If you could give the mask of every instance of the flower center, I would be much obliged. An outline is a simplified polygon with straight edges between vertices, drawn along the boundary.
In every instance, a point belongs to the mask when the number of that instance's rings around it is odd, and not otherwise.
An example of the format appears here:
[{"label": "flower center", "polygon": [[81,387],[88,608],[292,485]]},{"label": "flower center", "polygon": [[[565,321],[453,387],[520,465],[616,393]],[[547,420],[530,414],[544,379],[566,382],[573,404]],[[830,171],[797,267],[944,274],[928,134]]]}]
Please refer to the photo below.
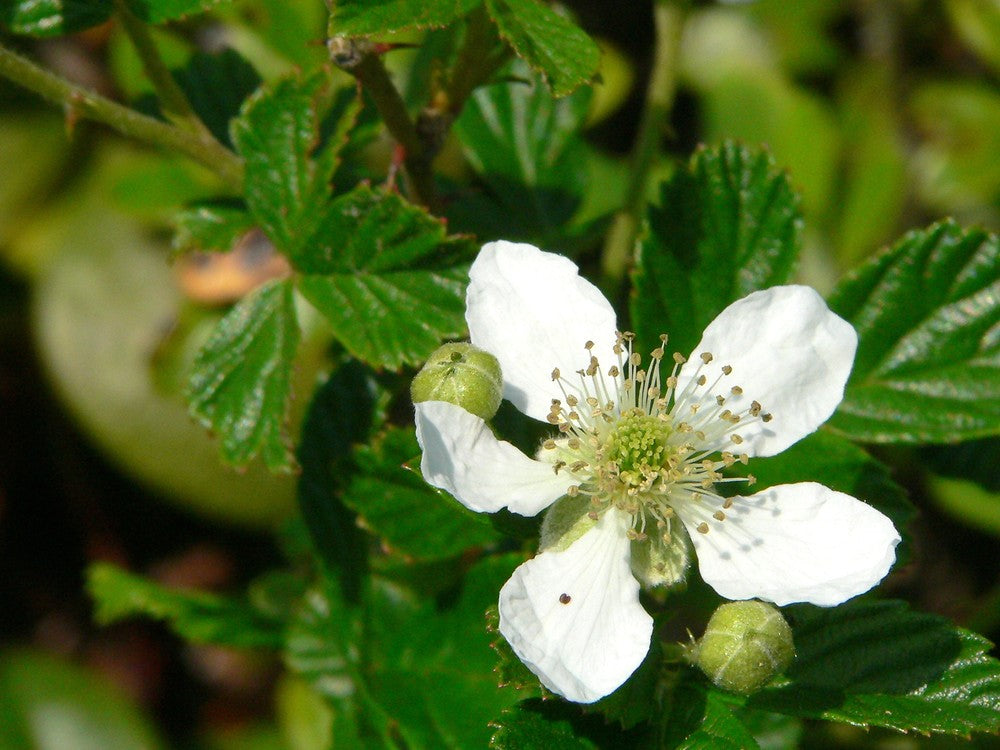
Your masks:
[{"label": "flower center", "polygon": [[605,452],[606,459],[615,464],[622,479],[631,486],[639,486],[643,478],[656,473],[665,466],[667,457],[672,452],[668,442],[672,430],[669,424],[638,409],[621,416],[608,440]]},{"label": "flower center", "polygon": [[[633,334],[620,333],[613,349],[619,362],[604,371],[594,355],[585,369],[578,370],[576,383],[565,379],[557,368],[552,375],[565,399],[553,399],[548,421],[559,429],[560,436],[544,441],[540,457],[552,462],[556,472],[568,472],[578,481],[567,494],[590,496],[590,517],[595,519],[612,506],[632,515],[631,539],[644,539],[651,523],[669,543],[671,521],[680,506],[689,517],[698,520],[697,531],[708,534],[712,524],[723,522],[733,501],[718,494],[717,485],[729,482],[755,482],[754,477],[724,477],[722,470],[736,463],[748,464],[748,454],[735,452],[744,439],[738,432],[752,422],[768,422],[771,418],[755,400],[747,404],[740,386],[722,386],[733,371],[730,366],[710,367],[714,359],[710,353],[702,353],[693,373],[681,383],[678,376],[686,358],[675,352],[671,374],[661,381],[662,346],[652,351],[649,366],[643,369],[641,356],[632,351]],[[590,352],[595,344],[587,342],[585,349]]]}]

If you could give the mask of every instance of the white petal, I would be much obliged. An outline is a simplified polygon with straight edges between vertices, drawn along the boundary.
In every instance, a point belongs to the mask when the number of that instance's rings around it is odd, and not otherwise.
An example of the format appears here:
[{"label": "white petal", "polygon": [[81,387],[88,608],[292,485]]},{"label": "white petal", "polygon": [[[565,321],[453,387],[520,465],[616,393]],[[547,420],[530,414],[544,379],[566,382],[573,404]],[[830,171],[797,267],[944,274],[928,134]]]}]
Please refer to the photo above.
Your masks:
[{"label": "white petal", "polygon": [[[823,606],[835,606],[874,587],[888,572],[895,559],[895,548],[901,538],[890,520],[874,508],[850,496],[813,482],[774,486],[749,497],[735,498],[733,507],[725,511],[726,517],[722,523],[713,519],[708,510],[687,504],[676,509],[693,539],[702,578],[722,596],[734,600],[760,598],[782,606],[795,602],[808,602]],[[696,530],[701,521],[710,525],[706,535]]]},{"label": "white petal", "polygon": [[630,573],[626,518],[613,508],[587,533],[564,550],[543,552],[517,568],[499,594],[500,631],[520,658],[547,688],[573,701],[587,704],[613,692],[633,673],[648,652],[653,621],[638,602],[639,585]]},{"label": "white petal", "polygon": [[481,512],[495,512],[505,507],[521,515],[535,515],[566,493],[567,488],[576,482],[567,473],[555,474],[553,465],[531,459],[508,442],[498,440],[484,420],[451,403],[436,401],[428,401],[415,404],[416,435],[423,452],[420,472],[429,484],[445,490],[470,509]]},{"label": "white petal", "polygon": [[[721,378],[713,390],[697,389],[709,404],[720,394],[727,399],[725,407],[738,414],[756,400],[774,417],[768,424],[756,419],[735,431],[744,439],[738,450],[750,455],[769,456],[778,453],[814,431],[828,419],[842,399],[857,347],[857,334],[851,325],[829,310],[817,291],[805,286],[780,286],[753,293],[725,308],[706,329],[700,342],[679,374],[678,394],[700,373],[707,375],[710,387],[726,364],[733,368],[732,374]],[[705,352],[712,353],[713,360],[707,367],[698,356]],[[742,388],[742,395],[731,394],[732,385]]]},{"label": "white petal", "polygon": [[565,257],[541,251],[530,245],[499,241],[484,245],[470,271],[466,316],[472,343],[496,356],[500,363],[504,381],[504,396],[526,415],[545,421],[553,398],[562,398],[561,391],[551,378],[552,369],[558,368],[567,376],[589,365],[591,353],[583,349],[587,340],[596,343],[593,352],[605,370],[618,361],[611,351],[615,342],[616,316],[611,305],[594,285],[579,276],[577,266]]}]

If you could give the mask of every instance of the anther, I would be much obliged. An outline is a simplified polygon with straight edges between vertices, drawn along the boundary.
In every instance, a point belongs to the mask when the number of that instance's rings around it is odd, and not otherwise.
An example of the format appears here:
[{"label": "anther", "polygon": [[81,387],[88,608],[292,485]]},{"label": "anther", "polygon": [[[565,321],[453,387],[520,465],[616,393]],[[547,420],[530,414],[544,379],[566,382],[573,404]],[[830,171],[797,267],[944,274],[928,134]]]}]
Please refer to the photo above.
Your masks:
[{"label": "anther", "polygon": [[594,345],[595,345],[593,341],[589,340],[585,343],[585,349],[589,351],[593,349]]},{"label": "anther", "polygon": [[703,373],[697,380],[697,384],[700,386],[704,386],[707,382],[707,378]]},{"label": "anther", "polygon": [[547,450],[552,450],[556,448],[556,444],[554,440],[548,438],[543,444],[543,448]]},{"label": "anther", "polygon": [[766,413],[762,415],[761,416],[762,421],[766,423],[771,421],[773,419],[773,415],[769,413]]},{"label": "anther", "polygon": [[733,506],[734,502],[732,498],[727,498],[724,502],[722,507],[725,509],[729,509]]},{"label": "anther", "polygon": [[697,526],[697,531],[700,533],[705,534],[709,533],[709,527],[707,523],[703,522]]},{"label": "anther", "polygon": [[676,364],[682,364],[687,361],[685,357],[678,352],[673,352],[673,359]]},{"label": "anther", "polygon": [[722,395],[717,395],[716,398],[717,403],[721,406],[725,403],[725,399]]},{"label": "anther", "polygon": [[728,365],[726,365],[721,368],[724,375],[730,375],[732,372],[732,367]]},{"label": "anther", "polygon": [[709,352],[704,352],[699,355],[704,364],[709,364],[713,359],[713,355]]},{"label": "anther", "polygon": [[761,414],[762,409],[762,405],[758,401],[754,400],[751,404],[749,411],[750,414],[755,417]]},{"label": "anther", "polygon": [[737,444],[741,444],[743,442],[743,438],[739,435],[735,433],[731,435],[731,439],[733,443]]},{"label": "anther", "polygon": [[731,393],[734,395],[742,395],[743,391],[743,389],[739,386],[733,386],[731,389]]},{"label": "anther", "polygon": [[553,381],[559,380],[560,378],[560,372],[559,368],[554,368],[551,374],[551,377]]},{"label": "anther", "polygon": [[717,511],[713,513],[713,517],[720,522],[725,520],[726,518],[725,514],[721,511]]}]

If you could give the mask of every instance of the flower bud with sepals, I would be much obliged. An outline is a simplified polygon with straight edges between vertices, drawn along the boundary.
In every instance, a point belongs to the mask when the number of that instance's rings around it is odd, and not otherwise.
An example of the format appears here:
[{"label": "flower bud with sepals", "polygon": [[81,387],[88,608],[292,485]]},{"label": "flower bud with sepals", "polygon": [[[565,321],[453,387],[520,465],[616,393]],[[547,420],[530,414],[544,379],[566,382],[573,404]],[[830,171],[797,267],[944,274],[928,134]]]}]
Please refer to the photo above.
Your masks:
[{"label": "flower bud with sepals", "polygon": [[468,343],[450,343],[437,348],[411,383],[411,398],[414,403],[429,401],[442,401],[454,404],[485,420],[491,419],[496,413],[502,399],[502,377],[499,363],[494,356]]}]

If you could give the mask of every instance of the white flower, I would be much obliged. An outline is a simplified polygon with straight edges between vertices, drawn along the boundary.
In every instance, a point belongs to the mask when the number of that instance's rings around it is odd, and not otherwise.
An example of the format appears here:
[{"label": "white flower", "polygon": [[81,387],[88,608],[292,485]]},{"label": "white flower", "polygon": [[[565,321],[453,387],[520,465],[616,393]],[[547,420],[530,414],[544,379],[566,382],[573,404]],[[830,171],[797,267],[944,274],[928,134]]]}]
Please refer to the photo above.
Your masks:
[{"label": "white flower", "polygon": [[503,368],[504,396],[528,416],[551,423],[557,431],[532,458],[495,436],[483,420],[450,403],[431,401],[416,404],[417,435],[423,450],[421,469],[426,480],[477,512],[508,510],[530,516],[556,503],[543,522],[541,552],[518,568],[499,593],[500,630],[515,652],[549,689],[575,702],[592,702],[614,691],[633,673],[648,651],[653,621],[638,603],[639,585],[670,584],[682,579],[692,545],[704,580],[725,598],[836,605],[871,588],[889,572],[900,537],[889,519],[863,502],[815,483],[779,485],[746,497],[725,498],[716,491],[722,483],[749,481],[722,477],[725,466],[778,453],[818,428],[840,403],[857,347],[856,332],[806,286],[783,286],[755,292],[729,306],[709,325],[691,357],[654,350],[645,369],[629,335],[618,332],[612,306],[569,260],[520,243],[496,242],[485,245],[471,269],[466,315],[473,344],[495,355]]}]

